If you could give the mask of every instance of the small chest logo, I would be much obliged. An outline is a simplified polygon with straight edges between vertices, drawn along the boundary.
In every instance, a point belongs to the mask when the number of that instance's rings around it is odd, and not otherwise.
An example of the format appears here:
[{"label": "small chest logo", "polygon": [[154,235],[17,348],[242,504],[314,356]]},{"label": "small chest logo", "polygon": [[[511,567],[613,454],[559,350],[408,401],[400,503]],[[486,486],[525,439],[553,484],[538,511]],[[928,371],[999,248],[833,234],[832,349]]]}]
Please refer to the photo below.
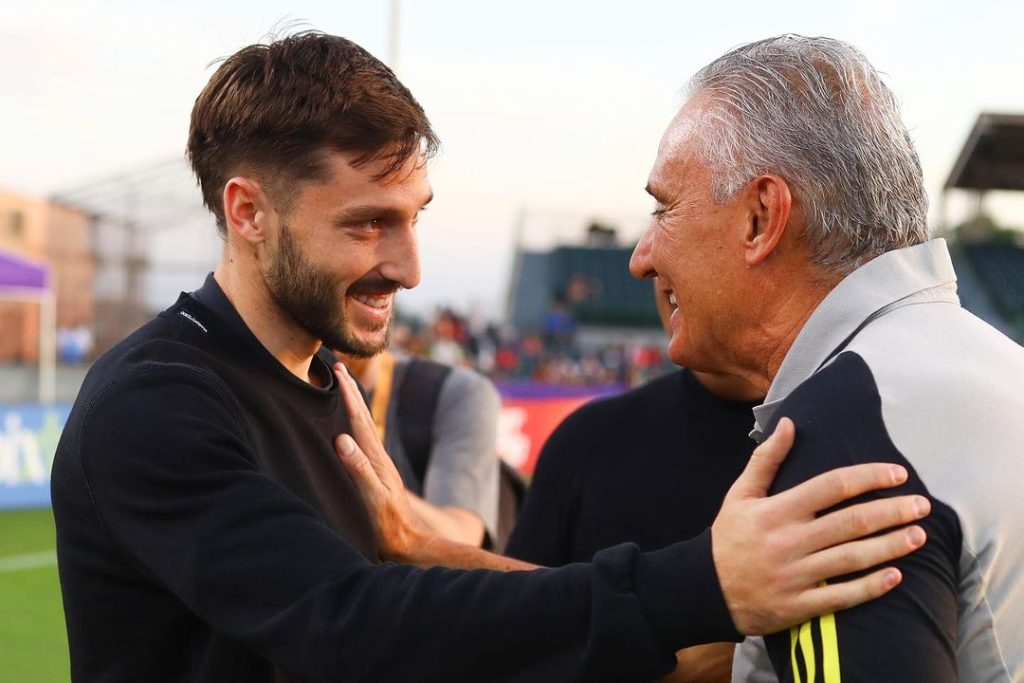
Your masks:
[{"label": "small chest logo", "polygon": [[193,323],[205,333],[208,332],[207,328],[198,320],[188,312],[182,309],[178,311],[180,315]]}]

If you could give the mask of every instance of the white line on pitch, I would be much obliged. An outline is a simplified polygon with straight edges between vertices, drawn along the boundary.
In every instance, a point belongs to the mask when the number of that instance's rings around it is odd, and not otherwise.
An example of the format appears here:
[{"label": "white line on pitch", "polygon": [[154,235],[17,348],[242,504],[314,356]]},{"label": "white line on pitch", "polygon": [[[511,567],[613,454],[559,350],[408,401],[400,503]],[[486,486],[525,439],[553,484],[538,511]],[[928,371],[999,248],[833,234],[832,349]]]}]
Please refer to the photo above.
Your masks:
[{"label": "white line on pitch", "polygon": [[47,567],[55,565],[57,561],[55,551],[41,552],[1,557],[0,558],[0,573],[7,572],[12,572]]}]

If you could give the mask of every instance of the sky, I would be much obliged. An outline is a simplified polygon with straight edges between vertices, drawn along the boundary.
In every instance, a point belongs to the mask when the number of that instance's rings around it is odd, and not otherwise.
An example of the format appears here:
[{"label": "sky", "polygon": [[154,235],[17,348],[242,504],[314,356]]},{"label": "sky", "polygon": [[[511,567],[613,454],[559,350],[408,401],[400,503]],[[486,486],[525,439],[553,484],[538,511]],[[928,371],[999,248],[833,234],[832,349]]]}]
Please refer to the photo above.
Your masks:
[{"label": "sky", "polygon": [[[501,316],[516,239],[536,248],[577,239],[592,218],[619,226],[626,242],[637,238],[653,205],[643,190],[663,130],[681,103],[681,91],[692,72],[738,44],[786,32],[831,36],[848,41],[865,52],[901,99],[905,118],[920,155],[936,223],[942,186],[979,112],[1024,113],[1024,4],[991,0],[960,2],[837,1],[700,3],[642,0],[630,2],[402,0],[397,45],[397,73],[425,108],[442,140],[442,152],[429,168],[436,198],[420,223],[423,281],[418,289],[401,293],[400,304],[423,312],[440,303],[475,309],[488,319]],[[388,0],[164,2],[42,1],[5,5],[0,28],[0,188],[46,196],[182,155],[192,102],[213,71],[212,61],[294,24],[346,36],[388,62],[392,2]],[[997,195],[987,205],[1005,222],[1024,226],[1024,201]],[[154,251],[174,249],[166,236],[152,241]],[[955,219],[965,202],[954,196],[949,206]],[[207,257],[217,257],[211,226]],[[189,290],[200,283],[192,280],[171,286]]]}]

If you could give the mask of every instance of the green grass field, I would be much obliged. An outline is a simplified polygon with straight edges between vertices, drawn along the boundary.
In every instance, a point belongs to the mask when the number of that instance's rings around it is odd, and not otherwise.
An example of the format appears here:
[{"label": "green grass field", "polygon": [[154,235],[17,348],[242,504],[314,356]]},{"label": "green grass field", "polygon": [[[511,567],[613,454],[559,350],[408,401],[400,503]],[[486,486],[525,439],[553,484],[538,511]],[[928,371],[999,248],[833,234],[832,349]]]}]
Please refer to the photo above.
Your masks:
[{"label": "green grass field", "polygon": [[52,514],[49,509],[19,511],[0,511],[0,683],[45,683],[66,682],[69,678],[67,642],[54,552],[55,544]]}]

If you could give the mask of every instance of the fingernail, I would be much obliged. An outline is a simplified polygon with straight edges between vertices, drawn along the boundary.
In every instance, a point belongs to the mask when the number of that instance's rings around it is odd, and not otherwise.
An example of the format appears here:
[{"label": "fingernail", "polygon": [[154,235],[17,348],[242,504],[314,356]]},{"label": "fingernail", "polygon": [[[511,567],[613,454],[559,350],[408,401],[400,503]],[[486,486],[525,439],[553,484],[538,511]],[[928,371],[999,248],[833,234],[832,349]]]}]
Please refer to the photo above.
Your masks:
[{"label": "fingernail", "polygon": [[907,537],[912,546],[916,547],[922,545],[925,541],[926,536],[923,530],[918,527],[911,527],[907,532]]},{"label": "fingernail", "polygon": [[898,484],[906,481],[908,474],[905,468],[901,466],[895,465],[891,467],[891,475],[894,482]]},{"label": "fingernail", "polygon": [[885,584],[888,588],[892,588],[898,584],[900,580],[900,573],[896,570],[893,569],[886,572],[883,580]]},{"label": "fingernail", "polygon": [[923,516],[927,515],[931,509],[930,501],[926,498],[922,496],[916,497],[914,505],[918,515]]},{"label": "fingernail", "polygon": [[338,440],[339,448],[344,455],[351,455],[355,450],[355,445],[352,439],[346,435],[342,435]]}]

